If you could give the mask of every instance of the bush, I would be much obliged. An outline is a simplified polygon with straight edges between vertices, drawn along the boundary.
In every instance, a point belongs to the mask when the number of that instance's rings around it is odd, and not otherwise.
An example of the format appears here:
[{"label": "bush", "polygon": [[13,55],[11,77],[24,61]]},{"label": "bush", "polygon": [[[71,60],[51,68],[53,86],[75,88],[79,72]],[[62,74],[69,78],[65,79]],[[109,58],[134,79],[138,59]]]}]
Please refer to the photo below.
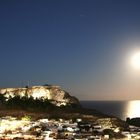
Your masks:
[{"label": "bush", "polygon": [[32,117],[28,115],[25,115],[25,116],[20,119],[26,121],[31,121]]}]

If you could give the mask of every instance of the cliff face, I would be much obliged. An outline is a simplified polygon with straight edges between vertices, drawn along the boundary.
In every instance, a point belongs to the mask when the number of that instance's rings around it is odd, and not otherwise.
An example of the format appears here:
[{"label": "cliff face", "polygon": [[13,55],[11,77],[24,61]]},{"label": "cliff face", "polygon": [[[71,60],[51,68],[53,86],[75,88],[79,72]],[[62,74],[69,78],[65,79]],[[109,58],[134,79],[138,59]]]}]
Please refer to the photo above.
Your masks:
[{"label": "cliff face", "polygon": [[5,97],[10,98],[8,97],[13,97],[17,95],[22,96],[20,97],[25,96],[31,97],[31,95],[34,99],[37,98],[47,99],[51,101],[50,102],[56,105],[57,106],[65,105],[64,106],[71,104],[75,104],[79,105],[79,103],[78,99],[74,97],[69,95],[70,94],[60,88],[59,86],[32,86],[34,87],[26,88],[10,88],[0,89],[0,92],[2,95],[3,93]]}]

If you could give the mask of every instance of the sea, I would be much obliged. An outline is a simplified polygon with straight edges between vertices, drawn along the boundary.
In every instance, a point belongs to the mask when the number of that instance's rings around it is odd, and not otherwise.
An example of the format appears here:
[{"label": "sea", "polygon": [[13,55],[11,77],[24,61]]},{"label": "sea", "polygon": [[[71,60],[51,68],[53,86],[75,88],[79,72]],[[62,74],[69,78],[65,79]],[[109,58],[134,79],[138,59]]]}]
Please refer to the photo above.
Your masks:
[{"label": "sea", "polygon": [[119,118],[123,120],[126,120],[127,117],[131,118],[140,117],[140,100],[132,100],[128,101],[80,101],[81,105],[85,108],[94,109],[105,114],[111,115]]}]

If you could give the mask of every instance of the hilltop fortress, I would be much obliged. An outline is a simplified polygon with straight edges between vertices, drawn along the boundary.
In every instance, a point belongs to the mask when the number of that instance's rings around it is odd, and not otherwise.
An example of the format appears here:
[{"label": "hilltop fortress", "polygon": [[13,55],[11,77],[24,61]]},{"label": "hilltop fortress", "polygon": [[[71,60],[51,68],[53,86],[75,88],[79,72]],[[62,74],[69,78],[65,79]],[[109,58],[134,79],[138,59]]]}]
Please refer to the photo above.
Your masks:
[{"label": "hilltop fortress", "polygon": [[36,99],[45,99],[49,100],[49,101],[57,106],[61,106],[62,105],[64,106],[72,104],[77,104],[78,106],[79,102],[78,99],[72,96],[67,92],[63,90],[58,86],[53,86],[50,85],[46,86],[36,86],[24,88],[1,88],[0,90],[0,94],[2,94],[6,97],[8,98],[6,99],[11,98],[17,96],[19,96],[24,97],[22,96],[33,97],[34,99],[38,98]]}]

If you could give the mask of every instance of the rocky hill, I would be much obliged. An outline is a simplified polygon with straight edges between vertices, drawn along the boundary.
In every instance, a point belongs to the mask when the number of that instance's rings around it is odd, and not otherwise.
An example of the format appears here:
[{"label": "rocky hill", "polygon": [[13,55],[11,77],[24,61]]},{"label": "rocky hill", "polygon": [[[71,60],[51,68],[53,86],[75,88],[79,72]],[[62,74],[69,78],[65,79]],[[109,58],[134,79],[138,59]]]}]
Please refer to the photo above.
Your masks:
[{"label": "rocky hill", "polygon": [[58,86],[53,86],[47,85],[49,86],[36,86],[24,88],[4,88],[0,89],[0,93],[6,97],[8,100],[8,98],[12,98],[16,96],[24,97],[23,96],[29,97],[33,97],[35,99],[46,99],[48,100],[53,104],[57,106],[62,106],[62,105],[64,106],[73,104],[80,105],[78,100],[77,98],[72,96],[67,92],[62,89]]}]

